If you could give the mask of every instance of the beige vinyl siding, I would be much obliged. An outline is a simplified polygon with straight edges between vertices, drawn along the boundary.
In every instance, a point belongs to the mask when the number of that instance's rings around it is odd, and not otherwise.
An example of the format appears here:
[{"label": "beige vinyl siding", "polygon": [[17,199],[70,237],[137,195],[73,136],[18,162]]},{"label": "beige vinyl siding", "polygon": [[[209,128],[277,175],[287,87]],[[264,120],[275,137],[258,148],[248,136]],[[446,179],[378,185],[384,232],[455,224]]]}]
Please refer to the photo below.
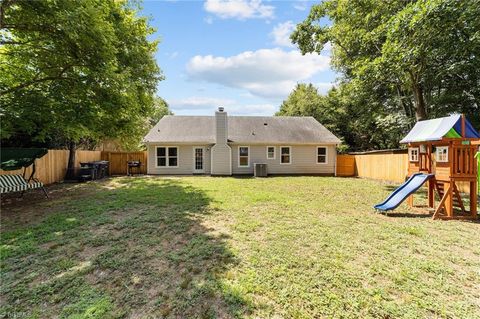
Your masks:
[{"label": "beige vinyl siding", "polygon": [[[194,173],[194,147],[204,147],[205,152],[204,155],[204,174],[210,174],[210,166],[211,168],[210,156],[212,145],[188,145],[166,144],[150,144],[148,147],[148,162],[147,173],[150,174],[182,175],[190,175]],[[178,147],[178,167],[156,167],[157,160],[156,155],[156,146],[165,147]]]},{"label": "beige vinyl siding", "polygon": [[226,144],[227,142],[228,130],[228,120],[227,113],[225,112],[216,112],[215,117],[215,124],[216,140],[215,140],[217,144]]},{"label": "beige vinyl siding", "polygon": [[215,144],[211,150],[211,175],[232,175],[232,154],[230,146],[226,144]]},{"label": "beige vinyl siding", "polygon": [[[243,145],[236,145],[232,144],[232,174],[253,174],[254,167],[254,163],[266,163],[268,174],[335,174],[335,169],[336,149],[334,145],[273,145],[249,145],[249,153],[250,163],[249,167],[238,167],[238,147]],[[290,150],[291,164],[280,164],[280,146],[290,146]],[[327,148],[327,164],[317,164],[317,146],[323,146]],[[267,159],[267,146],[275,146],[275,159]]]}]

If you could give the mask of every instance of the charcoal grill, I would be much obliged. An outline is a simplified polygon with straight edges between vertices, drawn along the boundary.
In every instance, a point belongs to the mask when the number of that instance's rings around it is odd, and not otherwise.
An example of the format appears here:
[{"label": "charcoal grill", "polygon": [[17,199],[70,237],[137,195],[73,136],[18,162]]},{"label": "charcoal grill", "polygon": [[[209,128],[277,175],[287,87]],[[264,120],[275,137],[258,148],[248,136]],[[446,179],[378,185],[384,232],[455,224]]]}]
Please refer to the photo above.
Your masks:
[{"label": "charcoal grill", "polygon": [[140,170],[141,165],[142,165],[141,161],[128,161],[127,164],[127,175],[130,176],[135,172],[138,174]]}]

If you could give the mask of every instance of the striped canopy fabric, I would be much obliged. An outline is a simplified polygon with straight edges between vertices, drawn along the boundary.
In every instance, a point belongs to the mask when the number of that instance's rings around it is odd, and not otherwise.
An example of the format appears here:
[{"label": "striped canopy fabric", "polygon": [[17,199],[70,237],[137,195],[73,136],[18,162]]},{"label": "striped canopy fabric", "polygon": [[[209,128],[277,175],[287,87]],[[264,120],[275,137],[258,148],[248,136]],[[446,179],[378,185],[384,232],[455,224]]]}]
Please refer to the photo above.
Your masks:
[{"label": "striped canopy fabric", "polygon": [[[399,143],[425,142],[432,141],[439,141],[444,137],[457,138],[461,138],[461,114],[455,114],[450,116],[429,120],[417,122],[410,132]],[[480,134],[475,130],[469,121],[465,119],[465,137],[470,138],[480,138]]]},{"label": "striped canopy fabric", "polygon": [[22,191],[39,188],[43,187],[43,183],[35,181],[29,183],[20,175],[0,175],[0,194],[15,192]]}]

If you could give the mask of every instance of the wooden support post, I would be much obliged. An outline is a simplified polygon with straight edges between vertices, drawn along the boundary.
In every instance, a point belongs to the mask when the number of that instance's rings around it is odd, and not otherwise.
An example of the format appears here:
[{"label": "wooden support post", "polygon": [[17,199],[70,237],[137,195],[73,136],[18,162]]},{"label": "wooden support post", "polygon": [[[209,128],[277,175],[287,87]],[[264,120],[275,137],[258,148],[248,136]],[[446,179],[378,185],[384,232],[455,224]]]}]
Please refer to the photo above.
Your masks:
[{"label": "wooden support post", "polygon": [[436,182],[434,178],[431,178],[428,182],[428,207],[433,208],[434,208],[434,200],[435,194],[434,192],[435,188],[435,184]]},{"label": "wooden support post", "polygon": [[448,190],[445,192],[446,198],[445,203],[446,213],[449,218],[452,218],[453,216],[453,187],[452,185],[453,181],[451,181],[448,186]]},{"label": "wooden support post", "polygon": [[432,218],[435,219],[438,217],[439,217],[441,211],[442,211],[443,208],[447,214],[448,215],[445,203],[448,197],[448,195],[450,191],[450,185],[447,183],[445,183],[445,186],[449,185],[448,186],[448,187],[445,191],[444,189],[444,194],[434,214]]},{"label": "wooden support post", "polygon": [[407,200],[407,205],[408,203],[409,207],[413,207],[414,205],[414,196],[413,194],[409,196]]},{"label": "wooden support post", "polygon": [[477,212],[478,207],[477,196],[477,182],[473,181],[471,181],[470,184],[470,211],[472,218],[476,219],[477,217],[478,219]]},{"label": "wooden support post", "polygon": [[463,113],[461,116],[461,135],[464,139],[466,137],[465,134],[465,117]]}]

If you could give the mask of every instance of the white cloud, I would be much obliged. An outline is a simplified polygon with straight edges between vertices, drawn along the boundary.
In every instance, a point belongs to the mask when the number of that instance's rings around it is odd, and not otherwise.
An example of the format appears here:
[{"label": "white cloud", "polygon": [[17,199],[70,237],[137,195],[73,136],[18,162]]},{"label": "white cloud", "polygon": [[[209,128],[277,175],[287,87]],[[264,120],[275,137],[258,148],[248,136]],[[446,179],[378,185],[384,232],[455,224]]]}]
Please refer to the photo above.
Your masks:
[{"label": "white cloud", "polygon": [[177,56],[178,58],[179,52],[175,51],[176,52],[166,53],[164,54],[171,59],[175,59]]},{"label": "white cloud", "polygon": [[194,96],[176,100],[166,100],[174,114],[181,114],[188,115],[195,114],[212,115],[219,106],[224,106],[226,111],[231,115],[273,115],[277,110],[277,105],[267,103],[259,104],[243,104],[240,102],[234,100],[212,97],[203,97]]},{"label": "white cloud", "polygon": [[211,108],[215,108],[219,106],[223,106],[232,105],[235,101],[229,99],[225,99],[208,97],[198,97],[195,96],[176,100],[169,100],[167,101],[172,110],[190,110]]},{"label": "white cloud", "polygon": [[324,46],[323,50],[322,51],[322,52],[330,54],[331,53],[332,47],[331,42],[327,42]]},{"label": "white cloud", "polygon": [[294,1],[293,6],[294,8],[300,11],[305,11],[308,7],[308,1],[303,0],[299,0],[295,2]]},{"label": "white cloud", "polygon": [[187,73],[191,79],[207,81],[213,83],[218,83],[228,87],[243,89],[254,95],[264,97],[282,99],[288,95],[298,82],[307,80],[318,73],[329,69],[330,58],[326,56],[314,54],[309,54],[303,55],[298,51],[294,50],[290,51],[285,51],[276,47],[275,49],[263,49],[255,51],[247,51],[231,57],[215,57],[211,55],[203,56],[196,56],[191,59],[187,65]]},{"label": "white cloud", "polygon": [[208,24],[213,24],[213,18],[209,16],[210,17],[207,17],[203,20]]},{"label": "white cloud", "polygon": [[277,110],[277,106],[270,104],[266,103],[268,104],[255,104],[237,105],[231,106],[224,109],[229,113],[227,114],[236,115],[255,115],[259,116],[263,115],[266,116],[273,115]]},{"label": "white cloud", "polygon": [[318,89],[319,93],[324,94],[325,94],[335,85],[334,83],[326,82],[319,82],[314,84]]},{"label": "white cloud", "polygon": [[273,29],[273,30],[270,34],[271,37],[273,37],[273,43],[280,46],[290,47],[294,47],[294,46],[291,41],[290,38],[291,33],[295,30],[295,24],[291,21],[285,21],[287,22],[277,24]]},{"label": "white cloud", "polygon": [[262,4],[262,0],[206,0],[204,4],[204,9],[208,12],[217,16],[223,19],[233,18],[241,20],[252,18],[257,18],[270,19],[274,17],[274,7],[268,5]]}]

